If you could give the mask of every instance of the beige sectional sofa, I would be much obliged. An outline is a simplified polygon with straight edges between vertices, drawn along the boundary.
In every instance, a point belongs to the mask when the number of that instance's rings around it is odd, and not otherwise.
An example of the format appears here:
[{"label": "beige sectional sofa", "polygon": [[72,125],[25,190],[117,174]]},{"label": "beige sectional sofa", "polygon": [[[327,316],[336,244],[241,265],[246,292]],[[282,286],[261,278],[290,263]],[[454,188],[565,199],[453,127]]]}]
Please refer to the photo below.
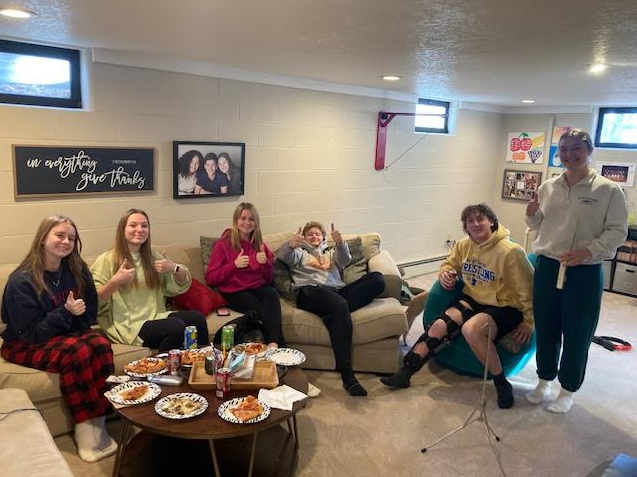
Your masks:
[{"label": "beige sectional sofa", "polygon": [[[365,372],[392,373],[397,369],[397,351],[400,336],[408,331],[407,319],[398,300],[402,283],[397,266],[388,252],[380,249],[380,236],[371,232],[360,236],[364,255],[368,263],[368,271],[380,271],[385,276],[386,288],[382,297],[352,314],[353,326],[353,366],[355,371]],[[74,427],[60,393],[58,375],[44,372],[6,362],[0,356],[0,388],[16,388],[25,390],[42,415],[54,437],[69,431]],[[334,370],[334,359],[327,330],[318,316],[298,309],[290,301],[282,300],[282,320],[283,332],[289,346],[303,351],[308,359],[302,366],[309,369]],[[157,250],[165,251],[173,261],[187,265],[191,271],[193,277],[205,283],[203,258],[200,247],[174,245],[156,245]],[[113,344],[116,373],[121,373],[126,363],[150,354],[149,348]],[[214,312],[207,317],[210,337],[225,323],[240,314],[233,311],[230,317],[218,317]],[[266,242],[274,252],[291,237],[292,231],[264,236]],[[4,291],[5,281],[18,264],[0,265],[0,294]],[[346,240],[357,236],[343,235]],[[0,323],[0,331],[5,327]]]}]

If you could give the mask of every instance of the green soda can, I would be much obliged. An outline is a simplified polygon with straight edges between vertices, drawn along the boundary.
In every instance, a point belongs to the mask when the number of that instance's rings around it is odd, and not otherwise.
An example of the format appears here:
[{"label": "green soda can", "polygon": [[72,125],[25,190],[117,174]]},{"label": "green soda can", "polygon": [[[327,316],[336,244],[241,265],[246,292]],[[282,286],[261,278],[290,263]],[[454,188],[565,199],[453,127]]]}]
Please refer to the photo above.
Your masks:
[{"label": "green soda can", "polygon": [[234,326],[230,325],[226,325],[222,327],[221,341],[221,345],[223,350],[228,351],[234,346]]}]

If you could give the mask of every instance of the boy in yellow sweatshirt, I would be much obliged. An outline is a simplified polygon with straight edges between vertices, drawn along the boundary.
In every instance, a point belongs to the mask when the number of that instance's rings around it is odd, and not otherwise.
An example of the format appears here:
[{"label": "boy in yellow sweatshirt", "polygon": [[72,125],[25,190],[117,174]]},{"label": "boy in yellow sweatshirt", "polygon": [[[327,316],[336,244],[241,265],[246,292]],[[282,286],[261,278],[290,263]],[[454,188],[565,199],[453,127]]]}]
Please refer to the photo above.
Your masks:
[{"label": "boy in yellow sweatshirt", "polygon": [[[533,316],[533,269],[522,247],[510,241],[508,230],[498,223],[498,219],[490,207],[484,204],[466,206],[461,215],[463,230],[469,235],[459,241],[441,267],[439,280],[444,289],[453,290],[458,279],[462,278],[464,285],[461,296],[449,306],[442,316],[435,320],[405,357],[403,367],[396,374],[380,379],[385,385],[398,388],[409,388],[411,376],[416,372],[449,341],[462,333],[477,358],[485,365],[488,347],[488,361],[486,365],[493,378],[497,393],[499,408],[510,408],[513,404],[512,387],[504,375],[494,342],[513,330],[514,336],[519,343],[529,342],[534,327]],[[487,338],[487,328],[491,330]]]}]

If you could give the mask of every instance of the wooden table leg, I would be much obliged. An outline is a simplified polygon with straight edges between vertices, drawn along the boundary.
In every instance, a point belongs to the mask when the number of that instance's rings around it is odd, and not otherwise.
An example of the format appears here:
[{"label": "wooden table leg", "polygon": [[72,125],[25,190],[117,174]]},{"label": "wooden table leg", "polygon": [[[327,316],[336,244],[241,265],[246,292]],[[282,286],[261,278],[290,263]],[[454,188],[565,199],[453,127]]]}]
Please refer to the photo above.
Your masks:
[{"label": "wooden table leg", "polygon": [[213,460],[213,464],[216,477],[221,477],[220,471],[219,468],[218,461],[213,439],[209,439],[209,443],[211,454]]},{"label": "wooden table leg", "polygon": [[295,413],[292,417],[294,430],[295,444],[295,451],[298,451],[299,447],[299,443],[298,432],[296,415]]},{"label": "wooden table leg", "polygon": [[254,460],[256,449],[256,447],[258,432],[254,432],[251,453],[249,466],[248,477],[252,477],[252,475],[254,464]]},{"label": "wooden table leg", "polygon": [[128,420],[122,419],[122,425],[120,433],[120,438],[116,455],[116,458],[113,470],[113,477],[119,477],[120,469],[126,445],[132,426]]}]

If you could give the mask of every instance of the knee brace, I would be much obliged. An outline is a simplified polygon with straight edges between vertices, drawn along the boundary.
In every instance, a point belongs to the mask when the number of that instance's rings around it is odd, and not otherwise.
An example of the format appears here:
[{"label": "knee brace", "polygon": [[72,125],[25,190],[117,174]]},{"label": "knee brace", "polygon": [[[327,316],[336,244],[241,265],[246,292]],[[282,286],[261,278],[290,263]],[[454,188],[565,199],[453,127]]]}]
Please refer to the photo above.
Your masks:
[{"label": "knee brace", "polygon": [[[414,373],[420,370],[429,359],[447,346],[447,340],[429,336],[428,329],[422,334],[409,352],[404,356],[404,364],[411,369]],[[421,342],[425,343],[428,349],[427,355],[421,356],[412,350]]]}]

